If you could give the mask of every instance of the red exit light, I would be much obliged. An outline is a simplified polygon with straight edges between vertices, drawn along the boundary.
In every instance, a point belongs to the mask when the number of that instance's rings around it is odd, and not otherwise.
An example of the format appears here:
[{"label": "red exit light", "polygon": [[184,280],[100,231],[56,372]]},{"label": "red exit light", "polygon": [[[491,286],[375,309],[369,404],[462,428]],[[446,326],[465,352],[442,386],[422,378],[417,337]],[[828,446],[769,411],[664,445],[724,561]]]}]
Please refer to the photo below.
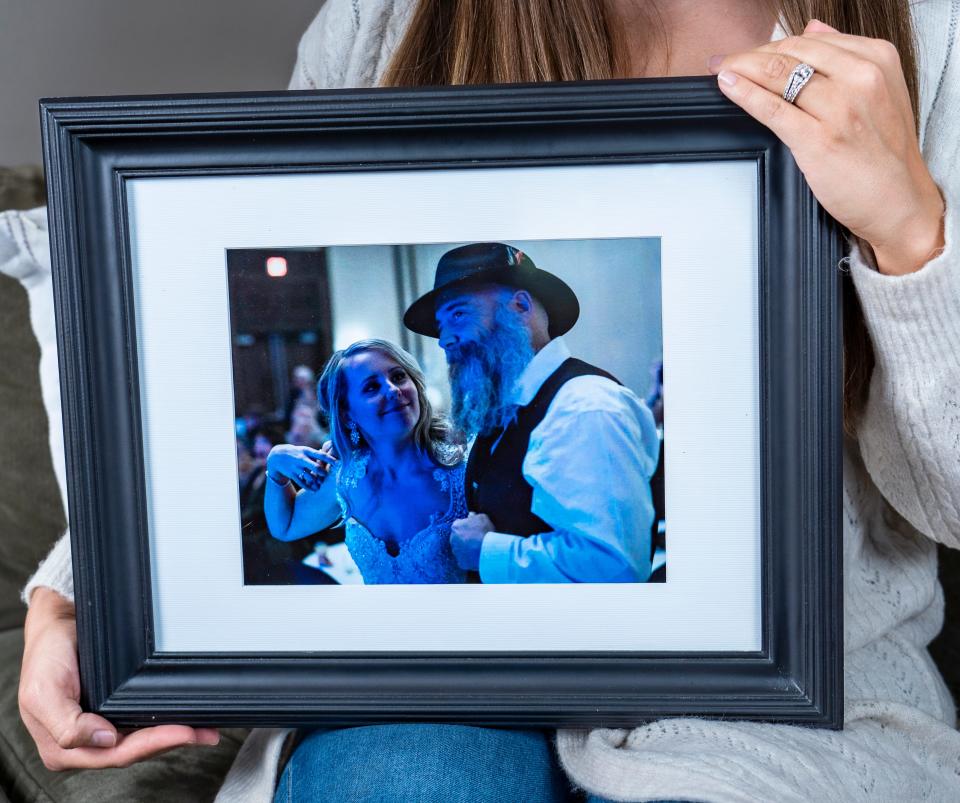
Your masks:
[{"label": "red exit light", "polygon": [[268,275],[275,278],[284,277],[287,273],[287,261],[284,257],[274,256],[266,259],[266,270]]}]

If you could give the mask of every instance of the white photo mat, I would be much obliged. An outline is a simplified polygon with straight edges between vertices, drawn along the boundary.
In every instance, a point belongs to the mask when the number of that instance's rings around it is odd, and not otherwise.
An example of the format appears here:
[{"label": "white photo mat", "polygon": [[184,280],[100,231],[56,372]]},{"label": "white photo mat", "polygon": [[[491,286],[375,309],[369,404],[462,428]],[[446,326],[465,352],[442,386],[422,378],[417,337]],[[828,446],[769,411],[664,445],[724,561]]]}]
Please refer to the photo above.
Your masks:
[{"label": "white photo mat", "polygon": [[[667,164],[356,172],[236,177],[140,178],[127,183],[137,333],[156,650],[161,652],[522,651],[758,651],[761,647],[761,557],[757,171],[755,162],[746,160]],[[667,583],[659,584],[327,586],[244,586],[242,570],[226,249],[343,245],[628,237],[661,237],[667,515],[669,522]],[[602,264],[583,267],[602,279]]]}]

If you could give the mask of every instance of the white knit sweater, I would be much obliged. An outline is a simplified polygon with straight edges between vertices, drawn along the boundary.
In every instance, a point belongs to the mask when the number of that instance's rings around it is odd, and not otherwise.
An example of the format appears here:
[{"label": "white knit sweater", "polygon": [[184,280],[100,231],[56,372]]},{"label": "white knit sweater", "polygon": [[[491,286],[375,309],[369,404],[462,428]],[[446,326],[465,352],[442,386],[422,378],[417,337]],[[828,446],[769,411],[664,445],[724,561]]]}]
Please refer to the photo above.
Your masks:
[{"label": "white knit sweater", "polygon": [[[928,0],[911,4],[920,45],[922,145],[924,156],[947,201],[946,250],[916,273],[897,278],[878,274],[855,252],[848,261],[876,351],[876,366],[858,442],[846,442],[844,456],[845,727],[838,732],[777,725],[691,719],[666,720],[633,729],[559,731],[556,741],[563,764],[573,781],[591,792],[614,800],[799,801],[960,801],[960,734],[955,729],[955,707],[925,648],[942,626],[943,594],[937,579],[935,541],[960,548],[960,136],[960,0]],[[328,0],[301,40],[291,90],[375,85],[405,27],[414,0]],[[246,741],[217,800],[222,801],[271,801],[281,747],[289,730],[255,730]],[[62,538],[24,591],[44,584],[72,597],[69,542]],[[34,280],[50,270],[38,239]],[[59,396],[53,391],[50,416],[59,421]],[[45,386],[57,380],[47,371]]]}]

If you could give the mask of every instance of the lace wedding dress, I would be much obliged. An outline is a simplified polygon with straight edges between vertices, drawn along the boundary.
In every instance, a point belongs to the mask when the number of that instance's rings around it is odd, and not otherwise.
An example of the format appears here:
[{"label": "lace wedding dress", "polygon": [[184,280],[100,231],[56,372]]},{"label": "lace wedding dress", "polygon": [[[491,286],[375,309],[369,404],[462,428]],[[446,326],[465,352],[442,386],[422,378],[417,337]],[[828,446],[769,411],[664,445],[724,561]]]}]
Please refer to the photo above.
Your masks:
[{"label": "lace wedding dress", "polygon": [[355,460],[344,477],[338,474],[337,496],[343,516],[346,534],[345,541],[351,556],[359,568],[365,584],[412,584],[465,583],[467,573],[458,566],[449,543],[452,522],[467,515],[464,484],[465,463],[450,468],[438,467],[433,473],[433,478],[449,496],[449,505],[446,511],[439,511],[432,515],[428,525],[409,538],[392,548],[383,540],[375,535],[348,511],[344,490],[355,486],[365,472],[365,460]]}]

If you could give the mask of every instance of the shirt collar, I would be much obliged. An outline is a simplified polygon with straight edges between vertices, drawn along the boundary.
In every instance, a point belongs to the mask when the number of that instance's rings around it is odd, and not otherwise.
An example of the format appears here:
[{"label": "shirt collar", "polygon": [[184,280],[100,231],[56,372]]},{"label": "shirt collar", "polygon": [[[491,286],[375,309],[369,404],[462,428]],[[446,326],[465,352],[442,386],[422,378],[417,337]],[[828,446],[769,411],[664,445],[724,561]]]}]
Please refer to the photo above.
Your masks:
[{"label": "shirt collar", "polygon": [[566,359],[570,358],[571,354],[562,337],[556,337],[537,352],[521,374],[514,387],[513,402],[519,406],[525,406],[530,404],[547,378],[555,372]]}]

